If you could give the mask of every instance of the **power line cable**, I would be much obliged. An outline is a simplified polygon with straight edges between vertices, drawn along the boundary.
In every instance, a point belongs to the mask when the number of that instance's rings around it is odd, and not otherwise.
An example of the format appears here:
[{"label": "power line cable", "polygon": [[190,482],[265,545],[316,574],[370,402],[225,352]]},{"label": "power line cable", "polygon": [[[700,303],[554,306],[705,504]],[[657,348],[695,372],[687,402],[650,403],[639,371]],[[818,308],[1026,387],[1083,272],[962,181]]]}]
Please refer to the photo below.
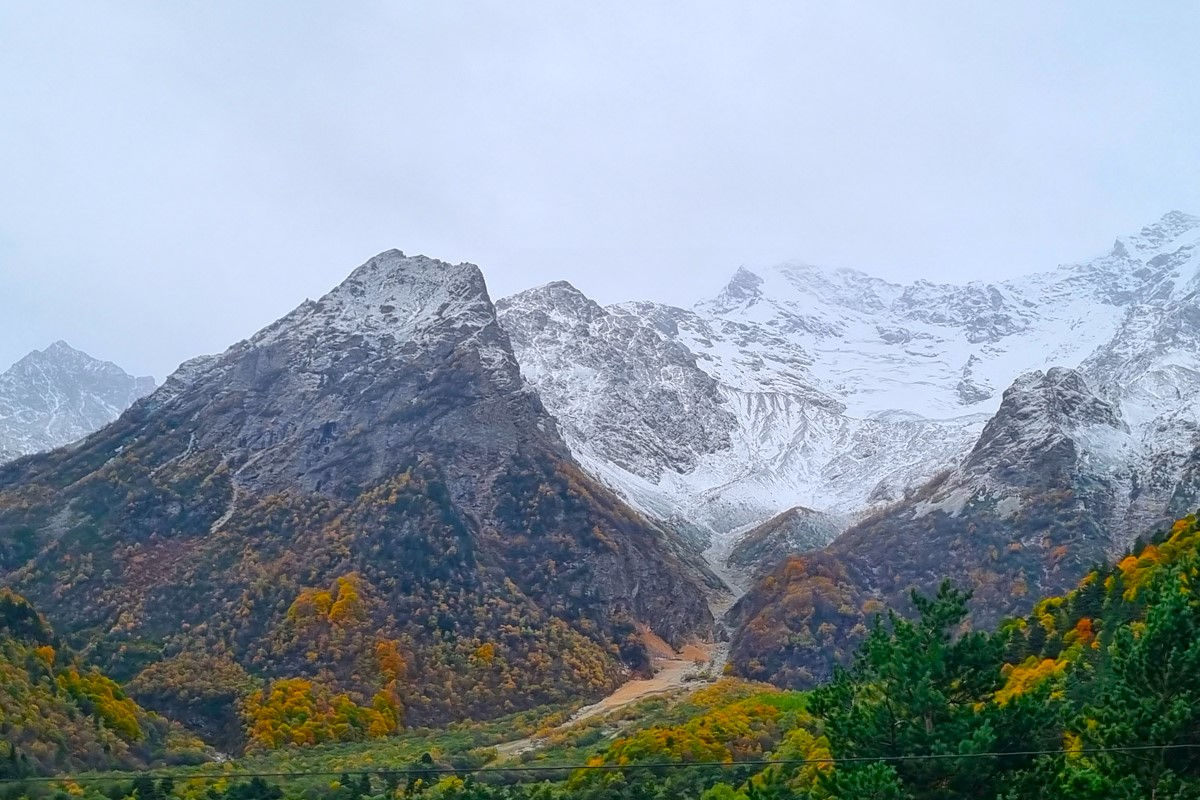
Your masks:
[{"label": "power line cable", "polygon": [[1200,749],[1200,743],[1141,745],[1055,750],[994,751],[970,753],[947,753],[800,759],[776,759],[733,761],[678,762],[647,762],[626,764],[485,766],[473,768],[439,767],[409,767],[356,770],[351,769],[302,771],[185,773],[147,770],[102,774],[17,777],[0,778],[0,785],[16,783],[91,782],[124,780],[143,775],[153,778],[170,777],[177,780],[235,780],[255,778],[286,778],[350,776],[371,776],[418,777],[428,775],[471,775],[589,771],[634,771],[638,770],[794,766],[857,763],[888,763],[936,760],[1080,755]]}]

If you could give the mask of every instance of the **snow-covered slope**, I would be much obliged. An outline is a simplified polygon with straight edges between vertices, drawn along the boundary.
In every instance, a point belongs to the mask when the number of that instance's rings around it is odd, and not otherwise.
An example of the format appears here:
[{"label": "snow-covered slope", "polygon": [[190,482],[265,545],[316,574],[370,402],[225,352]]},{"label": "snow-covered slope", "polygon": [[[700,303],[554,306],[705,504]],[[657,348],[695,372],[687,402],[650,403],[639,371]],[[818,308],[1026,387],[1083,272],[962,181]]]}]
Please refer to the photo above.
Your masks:
[{"label": "snow-covered slope", "polygon": [[31,453],[47,450],[73,442],[107,425],[136,400],[152,391],[156,385],[151,377],[134,378],[112,363],[98,360],[60,341],[43,350],[31,352],[0,376],[0,463]]},{"label": "snow-covered slope", "polygon": [[880,608],[911,610],[910,593],[914,588],[928,596],[948,577],[973,593],[971,608],[974,624],[989,627],[1005,616],[1026,614],[1036,599],[1072,588],[1092,565],[1112,560],[1131,543],[1130,500],[1136,486],[1131,468],[1131,433],[1114,405],[1098,396],[1076,369],[1054,368],[1022,374],[1004,393],[1001,405],[972,449],[956,468],[936,477],[903,502],[879,509],[855,523],[826,547],[782,560],[756,581],[730,611],[727,620],[733,630],[730,661],[739,675],[803,686],[828,676],[836,662],[845,663]]},{"label": "snow-covered slope", "polygon": [[701,361],[729,385],[779,387],[778,371],[787,369],[789,383],[801,382],[835,397],[852,417],[868,417],[899,410],[931,418],[949,418],[969,412],[993,412],[998,404],[998,393],[1023,371],[1059,365],[1076,366],[1116,334],[1127,312],[1160,299],[1180,300],[1196,287],[1195,245],[1200,239],[1200,218],[1173,212],[1133,236],[1118,238],[1110,252],[1096,259],[1000,283],[934,284],[922,280],[902,287],[850,270],[831,271],[805,265],[784,264],[757,275],[741,270],[717,298],[698,307],[721,337],[693,339]]},{"label": "snow-covered slope", "polygon": [[511,338],[521,341],[521,350],[528,355],[522,366],[525,378],[555,400],[557,415],[570,430],[577,447],[588,446],[593,457],[656,482],[667,472],[686,473],[694,469],[705,455],[731,448],[735,416],[724,406],[718,383],[696,365],[695,355],[653,319],[624,308],[605,310],[566,282],[555,282],[498,302],[497,309]]},{"label": "snow-covered slope", "polygon": [[786,338],[751,329],[741,342],[717,320],[677,308],[649,303],[631,303],[602,308],[568,285],[559,283],[522,293],[497,303],[501,322],[510,335],[525,377],[538,389],[580,462],[638,506],[658,517],[698,526],[704,539],[746,528],[794,505],[846,513],[861,508],[868,500],[894,499],[968,447],[986,418],[982,415],[940,422],[902,413],[870,418],[852,418],[837,399],[812,387],[778,354],[790,347]]},{"label": "snow-covered slope", "polygon": [[[897,500],[939,472],[959,465],[1000,403],[1000,392],[1025,372],[1063,366],[1075,368],[1112,407],[1129,434],[1120,452],[1133,478],[1145,482],[1153,473],[1176,485],[1200,441],[1195,389],[1200,388],[1200,305],[1200,218],[1173,211],[1135,234],[1118,238],[1104,256],[999,283],[937,284],[921,281],[902,286],[852,270],[829,270],[795,262],[755,272],[740,268],[719,296],[690,310],[640,301],[601,308],[565,283],[517,294],[497,304],[525,377],[537,388],[581,463],[640,507],[658,516],[693,522],[720,554],[753,525],[794,506],[845,516]],[[1142,518],[1161,512],[1148,500]]]}]

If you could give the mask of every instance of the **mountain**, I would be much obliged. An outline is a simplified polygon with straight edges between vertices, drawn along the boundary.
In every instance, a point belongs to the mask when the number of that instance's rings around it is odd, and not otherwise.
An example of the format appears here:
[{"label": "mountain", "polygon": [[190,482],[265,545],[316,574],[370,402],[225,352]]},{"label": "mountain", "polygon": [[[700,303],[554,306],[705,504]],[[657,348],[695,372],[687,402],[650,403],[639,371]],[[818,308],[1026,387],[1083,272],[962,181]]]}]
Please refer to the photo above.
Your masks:
[{"label": "mountain", "polygon": [[243,672],[263,687],[241,704],[248,743],[264,747],[381,735],[406,724],[498,715],[544,703],[596,697],[650,663],[644,640],[651,632],[678,646],[712,629],[704,591],[720,584],[671,532],[636,512],[578,467],[536,393],[525,384],[478,269],[390,251],[369,260],[321,300],[309,302],[224,353],[188,361],[155,392],[77,447],[24,459],[0,469],[0,577],[35,601],[65,634],[151,703],[201,716],[198,728],[231,731],[231,703],[188,704],[219,665],[233,687]]},{"label": "mountain", "polygon": [[858,521],[824,549],[788,559],[759,582],[730,612],[735,629],[732,660],[742,673],[799,685],[827,677],[833,664],[863,633],[872,615],[884,607],[905,608],[910,590],[930,592],[948,576],[973,589],[972,617],[976,625],[991,626],[1002,616],[1027,612],[1033,598],[1069,589],[1092,566],[1116,560],[1141,535],[1164,523],[1173,504],[1200,501],[1200,493],[1190,486],[1140,482],[1135,452],[1141,443],[1115,404],[1098,396],[1078,371],[1056,368],[1023,374],[1004,394],[1000,409],[986,425],[977,443],[957,467],[935,478],[909,498]]},{"label": "mountain", "polygon": [[[693,474],[704,459],[732,448],[738,420],[726,406],[718,383],[697,366],[695,356],[673,336],[676,328],[669,319],[657,319],[634,308],[604,309],[566,282],[557,282],[498,301],[496,313],[511,339],[523,373],[555,415],[574,454],[589,471],[622,490],[646,512],[684,527],[694,524],[693,514],[671,492],[658,490],[663,485],[680,485],[681,477]],[[694,540],[700,549],[707,544],[708,533],[702,529]]]},{"label": "mountain", "polygon": [[154,390],[154,378],[130,376],[114,364],[95,359],[59,340],[44,350],[31,352],[0,375],[0,462],[72,443],[110,423],[136,400]]},{"label": "mountain", "polygon": [[999,283],[897,284],[848,269],[830,270],[795,262],[756,272],[740,268],[718,296],[689,310],[641,301],[601,307],[564,283],[531,290],[500,301],[500,315],[523,371],[562,426],[564,438],[581,464],[637,507],[662,518],[689,520],[718,568],[750,529],[791,508],[802,507],[848,522],[909,498],[935,476],[955,468],[971,452],[989,419],[1000,407],[1001,391],[1025,372],[1075,369],[1094,395],[1110,404],[1129,434],[1117,443],[1127,523],[1137,529],[1186,510],[1192,494],[1185,490],[1165,509],[1161,495],[1200,477],[1188,466],[1200,445],[1196,390],[1200,375],[1195,336],[1200,282],[1200,218],[1172,211],[1133,235],[1121,237],[1100,257]]},{"label": "mountain", "polygon": [[1097,327],[1104,337],[1074,369],[1056,368],[1023,374],[1013,383],[972,449],[943,473],[897,503],[867,513],[827,547],[787,561],[758,582],[730,613],[736,632],[732,660],[742,673],[800,684],[826,676],[834,658],[863,634],[862,624],[880,607],[904,607],[909,589],[930,590],[941,577],[954,576],[974,589],[973,620],[988,625],[1003,614],[1027,612],[1031,596],[1062,591],[1093,565],[1118,557],[1143,536],[1200,502],[1200,446],[1197,383],[1200,373],[1194,329],[1200,313],[1199,220],[1173,213],[1136,236],[1119,239],[1108,255],[1084,265],[1065,268],[1042,286],[1057,286],[1063,305],[1084,305],[1080,296],[1115,306],[1112,311],[1076,325],[1075,337],[1092,342]]},{"label": "mountain", "polygon": [[207,757],[200,742],[159,716],[147,712],[126,696],[115,682],[87,665],[63,645],[45,621],[24,598],[0,588],[0,736],[6,744],[4,760],[0,762],[0,778],[17,778],[29,775],[88,769],[141,769],[162,764],[202,761]]},{"label": "mountain", "polygon": [[805,382],[801,373],[806,356],[778,333],[736,325],[689,311],[651,303],[628,303],[602,308],[568,285],[557,283],[499,301],[500,323],[509,331],[523,372],[561,424],[564,436],[580,463],[638,507],[657,517],[695,526],[696,539],[726,552],[740,532],[788,508],[800,505],[840,515],[859,509],[870,500],[898,498],[906,486],[930,475],[967,447],[985,417],[979,414],[943,423],[903,413],[872,419],[850,418],[843,402]]}]

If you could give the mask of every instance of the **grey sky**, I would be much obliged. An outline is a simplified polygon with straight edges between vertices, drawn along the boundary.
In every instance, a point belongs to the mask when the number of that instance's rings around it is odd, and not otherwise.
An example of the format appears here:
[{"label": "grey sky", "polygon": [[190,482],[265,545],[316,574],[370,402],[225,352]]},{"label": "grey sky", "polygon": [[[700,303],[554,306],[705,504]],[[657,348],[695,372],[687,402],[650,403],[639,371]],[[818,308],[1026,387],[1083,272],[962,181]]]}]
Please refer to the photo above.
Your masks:
[{"label": "grey sky", "polygon": [[388,247],[481,264],[495,296],[563,277],[603,302],[643,297],[685,304],[714,293],[735,269],[791,259],[862,268],[895,279],[995,278],[1087,257],[1172,207],[1200,214],[1200,6],[1189,3],[687,3],[453,2],[406,3],[10,2],[0,6],[0,367],[57,338],[160,379],[185,357],[218,350],[336,283],[359,262]]}]

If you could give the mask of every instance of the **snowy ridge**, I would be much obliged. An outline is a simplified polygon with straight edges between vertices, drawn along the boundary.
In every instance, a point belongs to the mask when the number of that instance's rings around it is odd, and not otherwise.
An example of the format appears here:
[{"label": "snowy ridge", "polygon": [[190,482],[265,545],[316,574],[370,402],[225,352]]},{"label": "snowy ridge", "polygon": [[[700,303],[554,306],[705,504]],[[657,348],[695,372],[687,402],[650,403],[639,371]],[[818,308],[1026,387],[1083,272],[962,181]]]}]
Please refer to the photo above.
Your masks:
[{"label": "snowy ridge", "polygon": [[1114,518],[1127,514],[1140,455],[1135,438],[1115,406],[1096,395],[1078,370],[1057,367],[1044,372],[1037,370],[1020,375],[1004,393],[1000,411],[988,422],[973,448],[956,468],[924,499],[914,505],[914,516],[923,517],[937,510],[958,517],[969,502],[992,501],[1000,518],[1011,518],[1023,509],[1026,495],[1058,489],[1072,489],[1082,484],[1105,487],[1105,505],[1111,505]]},{"label": "snowy ridge", "polygon": [[[306,371],[314,380],[335,361],[350,359],[369,349],[416,355],[440,345],[469,349],[481,362],[498,386],[516,385],[519,380],[518,368],[503,339],[481,270],[471,263],[451,264],[420,255],[410,257],[395,249],[381,253],[354,270],[344,281],[317,301],[307,300],[291,312],[231,349],[269,349],[297,340],[305,341],[312,361]],[[222,355],[205,355],[188,360],[172,373],[150,400],[157,405],[164,404],[222,365]]]},{"label": "snowy ridge", "polygon": [[46,349],[28,354],[0,376],[0,464],[19,456],[51,449],[75,442],[114,420],[136,400],[152,391],[156,385],[152,377],[135,378],[112,363],[95,359],[60,340]]},{"label": "snowy ridge", "polygon": [[[689,310],[635,301],[602,308],[565,284],[525,292],[499,302],[501,324],[509,331],[524,375],[560,422],[567,442],[583,465],[649,514],[694,523],[715,557],[723,556],[752,525],[796,506],[846,519],[899,498],[967,457],[1013,380],[1063,379],[1053,367],[1078,367],[1080,379],[1111,409],[1118,424],[1071,428],[1071,440],[1083,459],[1129,490],[1131,514],[1159,514],[1162,497],[1133,499],[1152,465],[1174,485],[1200,443],[1200,335],[1200,218],[1173,211],[1133,235],[1120,237],[1104,256],[1000,283],[899,285],[848,269],[830,270],[795,262],[756,272],[740,268],[718,296]],[[657,437],[682,458],[638,453]],[[698,423],[690,429],[675,423],[683,413]],[[1030,414],[1052,414],[1034,403]]]},{"label": "snowy ridge", "polygon": [[[434,336],[447,326],[456,328],[485,327],[492,322],[493,310],[486,291],[480,292],[483,281],[478,267],[468,264],[453,265],[423,256],[406,257],[403,252],[393,249],[379,254],[356,269],[344,281],[315,303],[303,305],[270,331],[303,325],[302,319],[342,333],[380,339],[388,336],[398,344]],[[269,342],[272,335],[268,333],[260,341]]]},{"label": "snowy ridge", "polygon": [[480,355],[500,375],[516,368],[505,349],[486,342],[478,334],[495,329],[495,313],[480,269],[472,264],[453,265],[420,255],[411,257],[396,249],[379,254],[353,271],[349,277],[319,300],[305,303],[249,340],[256,346],[268,346],[279,338],[307,336],[318,346],[329,341],[360,337],[372,343],[421,350],[441,340],[458,340],[464,336],[484,345]]}]

